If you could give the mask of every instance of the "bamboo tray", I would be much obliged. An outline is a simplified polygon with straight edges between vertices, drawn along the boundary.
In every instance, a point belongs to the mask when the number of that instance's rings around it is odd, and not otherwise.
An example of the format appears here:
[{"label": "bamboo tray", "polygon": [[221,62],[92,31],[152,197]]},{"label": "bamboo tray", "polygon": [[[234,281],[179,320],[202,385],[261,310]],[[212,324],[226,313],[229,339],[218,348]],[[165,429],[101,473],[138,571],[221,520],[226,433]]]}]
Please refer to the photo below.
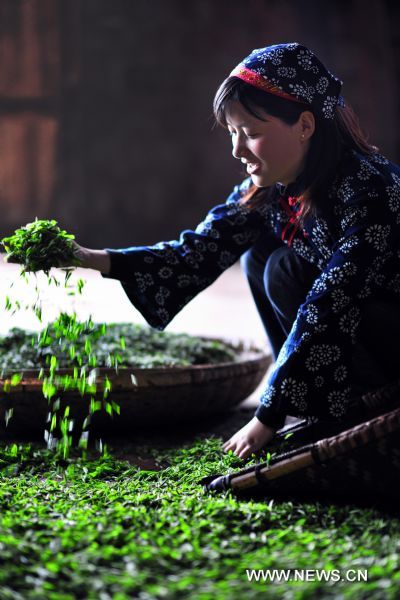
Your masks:
[{"label": "bamboo tray", "polygon": [[[112,418],[103,410],[98,411],[92,416],[91,431],[102,432],[124,432],[147,427],[161,427],[167,423],[194,422],[231,409],[246,398],[257,388],[272,360],[272,356],[259,348],[230,343],[237,352],[237,361],[233,362],[176,367],[140,368],[98,368],[96,382],[98,391],[94,399],[102,401],[102,382],[107,375],[112,387],[109,397],[120,405],[120,416],[114,414]],[[9,391],[0,395],[0,426],[3,432],[16,433],[26,432],[43,433],[49,411],[49,405],[42,393],[42,381],[38,378],[39,370],[23,370],[23,377],[20,383]],[[78,423],[83,421],[89,412],[90,396],[82,396],[76,391],[59,392],[60,404],[59,414],[63,414],[63,408],[69,405],[71,417]],[[6,427],[6,414],[11,407],[13,414]],[[59,374],[72,374],[72,369],[58,369]],[[0,390],[4,387],[5,380],[0,380]]]},{"label": "bamboo tray", "polygon": [[[293,429],[293,441],[298,440],[298,445],[291,450],[277,455],[268,463],[260,463],[233,473],[208,476],[201,481],[207,491],[223,492],[229,489],[238,496],[290,499],[342,499],[366,503],[400,500],[400,489],[397,484],[400,474],[400,379],[378,390],[366,394],[352,403],[349,420],[341,425],[315,423],[310,426],[306,421]],[[287,427],[277,434],[282,437],[289,431]]]}]

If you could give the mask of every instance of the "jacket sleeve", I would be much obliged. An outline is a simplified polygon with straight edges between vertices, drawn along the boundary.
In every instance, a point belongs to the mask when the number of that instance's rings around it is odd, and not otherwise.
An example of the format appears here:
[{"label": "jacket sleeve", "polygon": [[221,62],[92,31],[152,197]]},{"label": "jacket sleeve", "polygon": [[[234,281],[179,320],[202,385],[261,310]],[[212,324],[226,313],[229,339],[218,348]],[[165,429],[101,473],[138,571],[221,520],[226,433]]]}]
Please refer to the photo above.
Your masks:
[{"label": "jacket sleeve", "polygon": [[385,187],[381,184],[380,189],[367,192],[344,207],[338,241],[328,264],[315,281],[304,302],[299,308],[293,327],[279,354],[256,414],[260,421],[273,427],[278,427],[283,424],[284,415],[313,415],[332,420],[343,418],[347,412],[348,402],[352,394],[352,356],[363,305],[377,287],[385,285],[385,269],[387,264],[396,259],[399,245],[399,227],[390,208],[391,204]]},{"label": "jacket sleeve", "polygon": [[106,249],[111,258],[111,269],[108,275],[102,275],[120,280],[129,299],[153,328],[163,330],[180,310],[200,292],[212,283],[218,276],[235,262],[248,249],[254,244],[265,224],[262,210],[250,209],[238,202],[247,191],[252,181],[248,178],[240,185],[235,187],[225,203],[215,206],[195,230],[184,230],[180,235],[179,240],[161,242],[151,246],[130,247],[123,249]]}]

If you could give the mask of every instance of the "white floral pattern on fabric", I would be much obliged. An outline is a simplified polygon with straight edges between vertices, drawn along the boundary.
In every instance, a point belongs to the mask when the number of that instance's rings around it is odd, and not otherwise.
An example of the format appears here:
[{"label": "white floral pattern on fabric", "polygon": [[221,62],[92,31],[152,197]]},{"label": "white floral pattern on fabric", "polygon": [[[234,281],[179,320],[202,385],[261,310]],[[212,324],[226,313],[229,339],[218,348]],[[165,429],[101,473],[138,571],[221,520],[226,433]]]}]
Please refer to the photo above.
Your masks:
[{"label": "white floral pattern on fabric", "polygon": [[390,164],[390,162],[388,159],[381,155],[377,154],[374,154],[370,156],[369,159],[372,163],[375,163],[381,165],[385,165],[385,166]]},{"label": "white floral pattern on fabric", "polygon": [[354,337],[361,318],[361,314],[360,310],[356,307],[351,307],[339,320],[339,326],[342,332],[349,334]]},{"label": "white floral pattern on fabric", "polygon": [[[153,248],[157,251],[159,255],[167,264],[172,265],[179,265],[179,260],[172,248],[168,246],[166,242],[159,243],[161,244],[156,244]],[[153,256],[150,257],[154,260]]]},{"label": "white floral pattern on fabric", "polygon": [[307,384],[303,381],[298,381],[294,379],[289,377],[289,378],[284,379],[281,385],[281,395],[288,398],[292,405],[296,407],[300,412],[304,411],[308,407],[305,399],[308,389]]},{"label": "white floral pattern on fabric", "polygon": [[275,363],[276,367],[278,368],[286,362],[290,354],[289,348],[287,347],[286,343],[284,343],[279,353]]},{"label": "white floral pattern on fabric", "polygon": [[218,260],[218,265],[222,268],[220,269],[225,270],[231,266],[235,261],[237,257],[232,253],[228,251],[222,251]]},{"label": "white floral pattern on fabric", "polygon": [[168,267],[162,267],[158,272],[158,276],[163,279],[167,279],[170,278],[173,274],[173,272],[172,268]]},{"label": "white floral pattern on fabric", "polygon": [[400,274],[396,274],[389,282],[388,284],[388,288],[398,295],[400,295]]},{"label": "white floral pattern on fabric", "polygon": [[315,305],[311,304],[309,304],[306,311],[306,318],[307,322],[313,324],[317,324],[318,322],[318,309]]},{"label": "white floral pattern on fabric", "polygon": [[311,292],[308,294],[307,299],[313,297],[313,293],[319,294],[320,293],[324,292],[327,288],[327,286],[325,282],[326,277],[320,276],[313,284]]},{"label": "white floral pattern on fabric", "polygon": [[154,284],[154,279],[152,275],[148,273],[135,272],[134,274],[138,288],[141,293],[145,292],[147,288],[153,286]]},{"label": "white floral pattern on fabric", "polygon": [[252,232],[247,232],[249,231],[241,233],[240,233],[233,236],[234,241],[240,246],[249,243],[247,242],[251,242],[255,241],[255,234]]},{"label": "white floral pattern on fabric", "polygon": [[391,230],[390,225],[385,226],[378,224],[374,224],[367,228],[365,237],[368,242],[372,244],[377,250],[381,251],[387,248],[387,239],[389,235]]},{"label": "white floral pattern on fabric", "polygon": [[165,309],[164,308],[160,308],[156,310],[156,313],[158,317],[162,323],[167,322],[170,320],[170,316],[169,312]]},{"label": "white floral pattern on fabric", "polygon": [[311,333],[307,331],[301,334],[301,340],[303,343],[306,342],[312,338]]},{"label": "white floral pattern on fabric", "polygon": [[307,384],[301,380],[300,382],[294,379],[289,377],[289,378],[284,379],[281,385],[281,392],[283,396],[287,396],[293,398],[298,396],[303,397],[307,394]]},{"label": "white floral pattern on fabric", "polygon": [[306,50],[300,50],[297,56],[298,63],[303,69],[308,70],[312,69],[313,64],[312,59],[312,53]]},{"label": "white floral pattern on fabric", "polygon": [[[258,59],[260,62],[265,63],[267,60],[271,62],[275,65],[279,65],[282,61],[284,53],[283,49],[277,48],[277,49],[262,53],[259,54]],[[247,65],[251,62],[251,58],[254,54],[258,54],[262,49],[256,49],[251,52],[248,58],[243,61],[243,64]]]},{"label": "white floral pattern on fabric", "polygon": [[331,268],[329,272],[327,274],[327,278],[328,282],[334,285],[340,285],[342,284],[346,281],[345,277],[345,273],[342,266],[336,266]]},{"label": "white floral pattern on fabric", "polygon": [[194,251],[191,252],[186,250],[184,255],[183,258],[187,265],[188,265],[193,268],[198,269],[199,269],[201,263],[203,259],[203,255],[201,253]]},{"label": "white floral pattern on fabric", "polygon": [[188,287],[192,282],[192,278],[188,275],[184,274],[186,275],[180,275],[179,274],[177,283],[179,288]]},{"label": "white floral pattern on fabric", "polygon": [[[345,177],[337,188],[336,195],[339,200],[343,201],[343,203],[348,203],[354,194],[354,189],[352,183],[352,177]],[[332,194],[333,196],[336,194]]]},{"label": "white floral pattern on fabric", "polygon": [[278,75],[288,78],[292,78],[296,77],[296,69],[292,67],[279,67],[277,71]]},{"label": "white floral pattern on fabric", "polygon": [[330,118],[333,116],[335,108],[337,103],[336,98],[331,96],[327,96],[325,100],[324,99],[323,107],[322,111],[325,117]]},{"label": "white floral pattern on fabric", "polygon": [[341,225],[342,229],[347,229],[353,226],[360,220],[367,216],[367,207],[349,206],[351,207],[346,208],[344,212],[343,217],[341,221]]},{"label": "white floral pattern on fabric", "polygon": [[388,186],[386,189],[389,198],[388,203],[389,209],[393,212],[398,213],[400,209],[400,187],[396,186]]},{"label": "white floral pattern on fabric", "polygon": [[281,64],[284,52],[282,49],[276,49],[276,50],[269,53],[269,58],[274,65],[278,65]]},{"label": "white floral pattern on fabric", "polygon": [[314,245],[318,247],[318,252],[324,264],[329,260],[332,254],[331,244],[332,244],[331,238],[328,225],[326,221],[323,218],[319,217],[314,220],[313,228],[312,226],[311,231],[311,241]]},{"label": "white floral pattern on fabric", "polygon": [[312,86],[308,86],[305,84],[301,84],[298,83],[294,84],[289,84],[289,87],[292,94],[300,98],[305,100],[307,102],[311,103],[313,99],[315,91]]},{"label": "white floral pattern on fabric", "polygon": [[400,176],[393,172],[391,173],[391,177],[398,191],[400,188]]},{"label": "white floral pattern on fabric", "polygon": [[342,253],[346,254],[351,252],[353,248],[354,248],[360,243],[359,241],[359,237],[356,235],[354,235],[348,238],[341,244],[340,245],[340,249]]},{"label": "white floral pattern on fabric", "polygon": [[156,294],[155,295],[155,299],[156,303],[162,306],[164,306],[166,300],[170,295],[171,293],[169,289],[165,287],[160,286]]},{"label": "white floral pattern on fabric", "polygon": [[322,76],[319,80],[316,86],[316,88],[317,92],[321,94],[325,94],[329,84],[328,79],[324,76]]},{"label": "white floral pattern on fabric", "polygon": [[351,300],[350,297],[345,295],[342,289],[337,289],[332,291],[332,309],[334,313],[336,313],[341,312],[343,308],[344,308],[349,304]]},{"label": "white floral pattern on fabric", "polygon": [[211,222],[206,222],[201,226],[200,226],[196,229],[196,233],[205,233],[211,237],[217,240],[220,236],[218,230],[213,227],[213,223]]},{"label": "white floral pattern on fabric", "polygon": [[379,177],[379,171],[372,165],[370,161],[366,160],[362,160],[360,165],[360,169],[358,170],[357,175],[358,179],[363,180],[361,181],[369,180],[372,175],[378,175]]},{"label": "white floral pattern on fabric", "polygon": [[349,399],[350,388],[346,388],[345,390],[341,391],[333,391],[329,393],[327,398],[329,407],[329,411],[332,416],[337,418],[341,417],[345,415]]},{"label": "white floral pattern on fabric", "polygon": [[338,382],[343,382],[348,376],[348,370],[346,366],[344,365],[340,365],[334,372],[334,379]]},{"label": "white floral pattern on fabric", "polygon": [[331,345],[327,344],[319,344],[311,347],[308,358],[307,358],[305,363],[308,370],[313,372],[319,370],[322,366],[326,366],[338,360],[340,356],[340,350],[338,346]]},{"label": "white floral pattern on fabric", "polygon": [[266,406],[270,404],[272,400],[276,393],[276,390],[274,386],[270,385],[268,385],[268,386],[262,395],[261,400]]},{"label": "white floral pattern on fabric", "polygon": [[292,247],[298,255],[306,260],[311,263],[316,263],[318,259],[313,249],[307,245],[304,241],[298,238],[295,238],[292,243]]},{"label": "white floral pattern on fabric", "polygon": [[194,240],[194,244],[197,250],[198,251],[202,253],[205,252],[206,248],[206,244],[203,241],[199,240]]}]

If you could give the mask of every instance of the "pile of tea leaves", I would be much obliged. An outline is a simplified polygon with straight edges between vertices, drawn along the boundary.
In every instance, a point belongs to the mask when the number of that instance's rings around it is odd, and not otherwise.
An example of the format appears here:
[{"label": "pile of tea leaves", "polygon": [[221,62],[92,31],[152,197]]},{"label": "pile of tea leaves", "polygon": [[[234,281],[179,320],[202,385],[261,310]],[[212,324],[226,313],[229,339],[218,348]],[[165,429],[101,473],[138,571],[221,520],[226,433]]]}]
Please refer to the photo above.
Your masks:
[{"label": "pile of tea leaves", "polygon": [[[57,460],[50,452],[27,445],[0,445],[0,600],[125,600],[192,599],[196,600],[321,599],[388,600],[397,598],[400,581],[400,520],[375,508],[365,509],[350,505],[339,506],[317,502],[254,500],[239,500],[228,492],[218,495],[204,492],[199,482],[203,476],[230,472],[243,466],[242,461],[233,455],[222,453],[221,439],[207,438],[164,448],[126,446],[126,452],[151,456],[160,470],[143,471],[121,456],[121,441],[104,456],[92,460],[73,457],[63,461]],[[275,571],[274,582],[250,574],[256,569]],[[295,570],[303,576],[303,580],[285,581]]]},{"label": "pile of tea leaves", "polygon": [[238,352],[227,343],[183,334],[156,331],[147,326],[129,323],[95,323],[90,319],[80,323],[75,316],[61,313],[58,318],[36,333],[18,328],[14,328],[0,338],[0,370],[4,372],[20,369],[42,368],[48,365],[50,357],[54,356],[57,360],[57,367],[66,368],[81,364],[90,357],[90,366],[105,367],[118,366],[143,368],[183,366],[203,364],[214,364],[238,360]]},{"label": "pile of tea leaves", "polygon": [[7,253],[7,259],[11,262],[16,262],[23,265],[23,272],[35,272],[43,270],[47,275],[52,266],[62,266],[63,264],[78,265],[79,263],[74,253],[74,235],[68,233],[60,228],[55,220],[41,220],[36,218],[32,223],[29,223],[15,231],[13,235],[2,239],[1,243],[4,247]]}]

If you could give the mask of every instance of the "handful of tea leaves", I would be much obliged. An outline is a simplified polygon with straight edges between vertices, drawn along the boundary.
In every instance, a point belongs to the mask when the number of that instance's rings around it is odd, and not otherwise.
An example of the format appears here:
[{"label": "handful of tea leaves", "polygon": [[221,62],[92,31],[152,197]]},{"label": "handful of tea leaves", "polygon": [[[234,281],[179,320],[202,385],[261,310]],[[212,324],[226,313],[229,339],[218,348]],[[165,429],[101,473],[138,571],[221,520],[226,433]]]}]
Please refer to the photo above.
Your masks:
[{"label": "handful of tea leaves", "polygon": [[40,220],[36,218],[34,222],[30,223],[16,230],[12,236],[4,238],[1,242],[7,253],[7,259],[13,262],[19,263],[23,265],[23,272],[34,272],[42,270],[48,275],[49,271],[52,267],[67,265],[79,266],[79,262],[74,252],[74,247],[73,240],[75,236],[66,232],[60,228],[55,220]]}]

